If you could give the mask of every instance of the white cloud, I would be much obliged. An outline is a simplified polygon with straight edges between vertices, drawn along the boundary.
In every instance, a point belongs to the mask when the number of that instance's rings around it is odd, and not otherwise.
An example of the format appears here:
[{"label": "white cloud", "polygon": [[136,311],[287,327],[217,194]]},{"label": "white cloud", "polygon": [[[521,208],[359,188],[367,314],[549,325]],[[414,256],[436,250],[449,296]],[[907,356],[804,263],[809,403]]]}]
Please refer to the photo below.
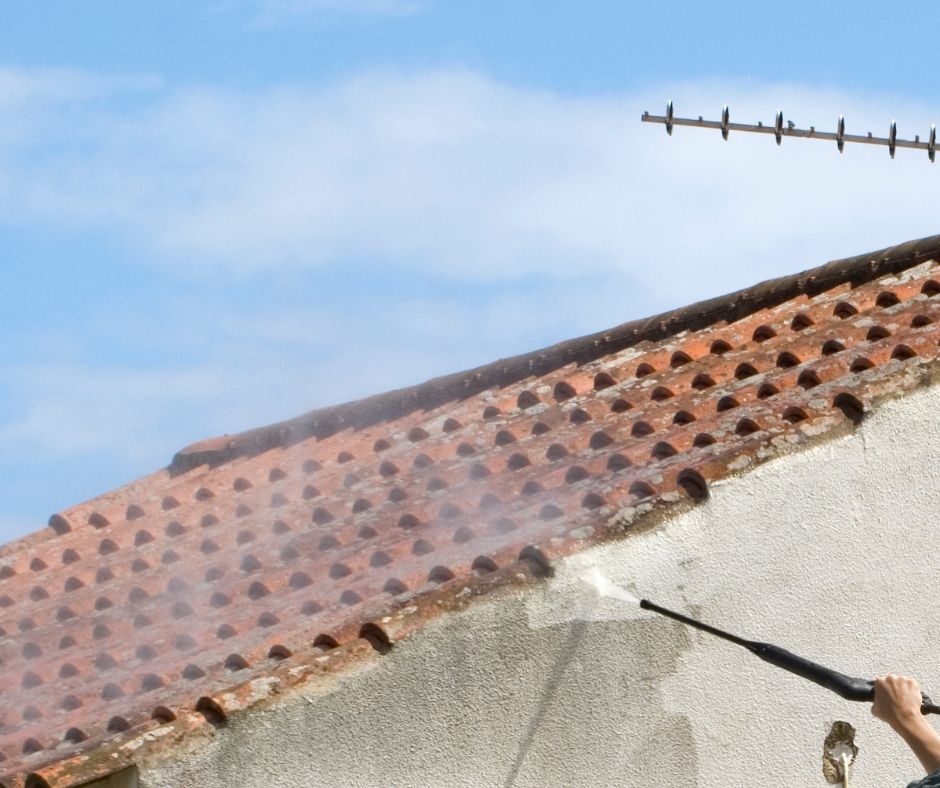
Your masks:
[{"label": "white cloud", "polygon": [[[0,192],[0,219],[116,230],[159,263],[238,271],[288,267],[356,266],[359,261],[461,281],[502,281],[530,275],[552,280],[624,275],[680,303],[844,254],[848,254],[935,231],[933,208],[940,186],[924,154],[902,149],[893,163],[884,150],[851,145],[841,157],[830,144],[789,140],[778,150],[769,137],[735,135],[726,143],[715,133],[679,128],[670,140],[661,128],[638,122],[643,108],[659,113],[666,98],[674,97],[678,113],[718,115],[722,102],[730,101],[734,117],[770,121],[780,105],[801,124],[829,128],[843,111],[850,131],[885,132],[894,113],[902,135],[926,134],[930,118],[926,108],[888,97],[866,97],[800,86],[700,83],[667,86],[655,93],[575,98],[501,84],[476,73],[441,71],[421,74],[372,73],[330,85],[237,92],[217,90],[149,90],[124,110],[90,98],[89,77],[67,77],[55,92],[56,74],[43,74],[29,94],[40,124],[28,137],[0,144],[6,186]],[[68,101],[73,123],[41,123]],[[0,120],[16,117],[0,97]]]},{"label": "white cloud", "polygon": [[13,446],[52,457],[76,455],[86,452],[112,453],[134,460],[157,456],[167,449],[160,437],[171,420],[171,412],[185,403],[206,403],[214,391],[224,390],[225,381],[207,370],[170,371],[94,368],[65,364],[45,364],[6,370],[7,392],[21,413],[3,426],[0,437],[8,452]]},{"label": "white cloud", "polygon": [[4,517],[0,517],[0,545],[19,537],[24,536],[33,531],[37,530],[46,524],[41,521],[34,522],[24,519]]},{"label": "white cloud", "polygon": [[422,3],[411,0],[263,0],[262,5],[263,10],[268,13],[311,13],[329,11],[386,15],[397,15],[414,13],[421,9]]},{"label": "white cloud", "polygon": [[4,418],[0,425],[0,463],[22,456],[64,459],[106,457],[146,470],[161,466],[184,444],[212,435],[236,432],[296,416],[312,409],[408,385],[521,352],[597,328],[596,320],[622,320],[623,296],[611,288],[609,297],[599,296],[592,288],[564,286],[529,292],[496,290],[470,303],[458,293],[385,299],[380,292],[348,301],[339,297],[331,307],[234,306],[208,297],[183,299],[142,315],[135,307],[116,304],[100,319],[118,327],[126,345],[116,359],[100,352],[102,326],[90,318],[85,338],[52,336],[30,342],[37,360],[7,365],[0,372],[0,389],[4,394]]},{"label": "white cloud", "polygon": [[160,86],[161,81],[153,77],[140,75],[106,76],[91,74],[76,69],[62,68],[37,68],[33,69],[0,67],[0,111],[6,112],[14,107],[24,120],[23,113],[35,112],[44,107],[71,105],[92,102],[112,96],[116,92],[128,90],[133,91],[150,90]]},{"label": "white cloud", "polygon": [[253,16],[253,24],[261,28],[273,27],[285,24],[300,17],[305,17],[316,21],[332,17],[403,17],[410,16],[423,10],[427,4],[426,0],[230,0],[222,6],[227,6],[229,11],[234,7],[247,9]]}]

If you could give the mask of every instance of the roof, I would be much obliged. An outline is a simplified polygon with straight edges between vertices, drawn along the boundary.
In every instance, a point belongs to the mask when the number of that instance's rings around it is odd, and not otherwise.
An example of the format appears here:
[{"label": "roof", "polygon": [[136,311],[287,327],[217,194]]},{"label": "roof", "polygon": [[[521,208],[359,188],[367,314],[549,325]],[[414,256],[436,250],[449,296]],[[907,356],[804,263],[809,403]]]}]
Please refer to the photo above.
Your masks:
[{"label": "roof", "polygon": [[0,548],[0,666],[6,679],[0,718],[0,784],[69,786],[114,771],[155,748],[167,747],[223,724],[227,717],[282,692],[375,658],[434,617],[492,589],[531,581],[550,571],[550,561],[628,532],[632,527],[693,505],[707,496],[709,485],[770,457],[853,428],[876,402],[935,380],[940,333],[940,235],[760,284],[740,292],[421,385],[314,412],[270,427],[201,442],[180,451],[166,469],[50,517],[49,527]]}]

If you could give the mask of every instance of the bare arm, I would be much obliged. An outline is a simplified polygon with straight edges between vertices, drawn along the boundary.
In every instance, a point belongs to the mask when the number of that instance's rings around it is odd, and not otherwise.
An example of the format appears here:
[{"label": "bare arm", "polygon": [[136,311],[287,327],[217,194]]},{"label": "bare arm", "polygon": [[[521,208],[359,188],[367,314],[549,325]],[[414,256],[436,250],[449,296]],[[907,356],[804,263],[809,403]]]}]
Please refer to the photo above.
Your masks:
[{"label": "bare arm", "polygon": [[920,688],[916,680],[901,676],[890,675],[875,679],[875,698],[872,708],[872,713],[890,725],[905,741],[929,774],[940,767],[940,735],[928,722],[920,710],[922,701]]}]

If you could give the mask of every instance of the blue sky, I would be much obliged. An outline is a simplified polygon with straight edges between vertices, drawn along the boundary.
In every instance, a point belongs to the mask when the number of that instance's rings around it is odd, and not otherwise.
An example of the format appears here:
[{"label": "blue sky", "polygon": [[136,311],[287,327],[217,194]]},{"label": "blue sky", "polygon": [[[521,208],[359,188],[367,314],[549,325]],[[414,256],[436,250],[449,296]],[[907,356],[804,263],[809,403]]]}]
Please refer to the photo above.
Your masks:
[{"label": "blue sky", "polygon": [[919,152],[850,147],[842,157],[830,145],[714,135],[680,128],[672,138],[638,118],[674,99],[679,114],[716,116],[727,102],[735,119],[770,122],[778,108],[799,124],[829,130],[844,113],[849,131],[884,133],[894,117],[902,137],[926,133],[940,118],[940,74],[934,57],[937,4],[528,2],[416,0],[234,0],[146,3],[38,1],[7,5],[0,33],[0,328],[0,542],[42,527],[50,514],[164,466],[177,448],[203,437],[237,431],[528,350],[845,256],[936,233],[940,172]]}]

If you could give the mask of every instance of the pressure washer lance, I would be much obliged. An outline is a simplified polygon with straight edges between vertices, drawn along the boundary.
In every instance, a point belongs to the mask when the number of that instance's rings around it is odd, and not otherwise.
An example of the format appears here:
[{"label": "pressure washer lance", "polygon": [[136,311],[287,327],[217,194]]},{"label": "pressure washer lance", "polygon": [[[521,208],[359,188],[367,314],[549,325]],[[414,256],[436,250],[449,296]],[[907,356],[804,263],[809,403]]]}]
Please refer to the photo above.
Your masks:
[{"label": "pressure washer lance", "polygon": [[[763,660],[774,665],[811,681],[836,693],[847,700],[865,702],[872,702],[874,698],[874,682],[866,679],[853,678],[810,661],[772,644],[746,640],[719,629],[658,605],[646,599],[640,599],[640,607],[673,619],[744,647]],[[921,714],[940,714],[940,705],[935,704],[926,694],[922,693]]]}]

